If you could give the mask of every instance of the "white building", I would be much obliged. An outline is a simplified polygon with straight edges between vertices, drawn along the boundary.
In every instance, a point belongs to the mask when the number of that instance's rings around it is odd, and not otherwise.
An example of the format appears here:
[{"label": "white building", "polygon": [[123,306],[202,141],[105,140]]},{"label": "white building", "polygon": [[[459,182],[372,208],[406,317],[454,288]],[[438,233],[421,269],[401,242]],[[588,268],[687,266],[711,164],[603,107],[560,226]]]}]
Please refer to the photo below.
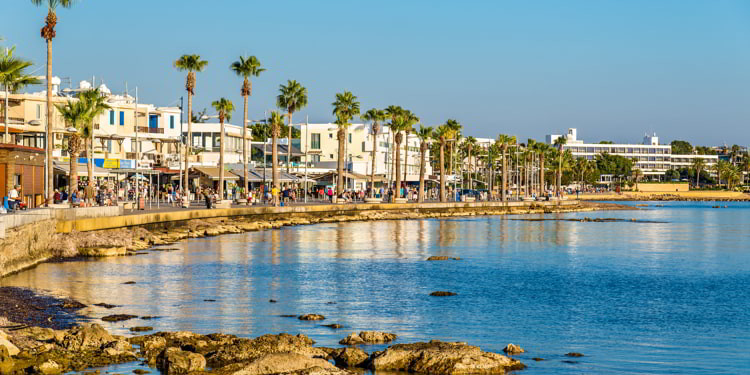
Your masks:
[{"label": "white building", "polygon": [[[220,153],[221,123],[192,123],[192,146],[195,151],[189,162],[190,166],[218,166]],[[225,133],[224,164],[235,164],[242,163],[242,153],[243,149],[242,140],[242,126],[224,123]],[[251,133],[249,128],[247,132],[248,140],[248,163],[250,160],[250,143]],[[187,138],[187,123],[183,128],[183,133]]]}]

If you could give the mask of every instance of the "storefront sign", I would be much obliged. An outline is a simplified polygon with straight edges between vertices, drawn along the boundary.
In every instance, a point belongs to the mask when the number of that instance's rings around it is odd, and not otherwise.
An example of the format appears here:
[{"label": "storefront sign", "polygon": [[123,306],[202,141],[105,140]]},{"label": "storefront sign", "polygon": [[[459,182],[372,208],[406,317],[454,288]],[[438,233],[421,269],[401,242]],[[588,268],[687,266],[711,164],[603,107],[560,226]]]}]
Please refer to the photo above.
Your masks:
[{"label": "storefront sign", "polygon": [[119,161],[120,167],[120,168],[125,169],[135,169],[135,160],[131,159],[123,159]]},{"label": "storefront sign", "polygon": [[120,160],[118,159],[102,159],[102,165],[100,165],[104,168],[119,168],[120,166]]}]

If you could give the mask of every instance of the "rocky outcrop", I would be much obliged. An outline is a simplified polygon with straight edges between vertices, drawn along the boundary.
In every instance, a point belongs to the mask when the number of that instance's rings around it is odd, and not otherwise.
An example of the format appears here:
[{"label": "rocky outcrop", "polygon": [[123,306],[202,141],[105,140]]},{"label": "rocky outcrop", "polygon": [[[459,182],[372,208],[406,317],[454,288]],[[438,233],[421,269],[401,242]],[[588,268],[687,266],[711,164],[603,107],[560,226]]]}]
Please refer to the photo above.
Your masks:
[{"label": "rocky outcrop", "polygon": [[459,257],[438,256],[429,256],[431,257],[427,258],[427,261],[436,261],[455,260],[461,260],[461,258]]},{"label": "rocky outcrop", "polygon": [[236,338],[209,355],[207,358],[208,362],[211,367],[219,367],[238,362],[246,362],[254,360],[268,354],[281,353],[293,353],[302,355],[310,358],[314,357],[323,358],[327,357],[327,353],[321,349],[313,347],[314,341],[304,335],[300,334],[295,336],[287,334],[280,334],[278,335],[266,335],[253,339],[248,339]]},{"label": "rocky outcrop", "polygon": [[19,353],[19,349],[12,343],[8,340],[8,335],[0,329],[0,347],[4,347],[8,354],[11,356],[17,355]]},{"label": "rocky outcrop", "polygon": [[178,348],[171,347],[164,350],[157,359],[157,368],[167,375],[172,375],[187,374],[191,372],[204,370],[206,365],[206,360],[202,355],[195,353],[184,351]]},{"label": "rocky outcrop", "polygon": [[362,331],[358,333],[352,333],[345,338],[339,341],[340,344],[345,345],[375,344],[382,343],[387,343],[392,341],[396,339],[398,335],[391,333],[380,332],[374,331]]},{"label": "rocky outcrop", "polygon": [[325,318],[323,315],[315,314],[306,314],[298,317],[299,320],[310,321],[316,321],[325,320]]},{"label": "rocky outcrop", "polygon": [[231,365],[217,371],[218,374],[225,375],[255,375],[278,374],[349,374],[351,373],[339,369],[324,359],[318,358],[311,358],[300,354],[292,353],[274,353],[265,355],[251,362],[242,364]]},{"label": "rocky outcrop", "polygon": [[62,347],[69,351],[77,351],[98,349],[117,340],[98,324],[84,324],[84,325],[71,329],[64,337],[61,344]]},{"label": "rocky outcrop", "polygon": [[374,354],[370,360],[369,367],[374,370],[393,371],[403,371],[414,373],[442,375],[485,374],[503,374],[507,371],[519,369],[526,367],[519,361],[499,354],[483,351],[478,347],[468,345],[464,343],[451,343],[436,341],[432,341],[428,343],[400,344],[391,346],[384,351]]},{"label": "rocky outcrop", "polygon": [[519,346],[511,343],[509,343],[503,350],[505,353],[510,354],[520,354],[525,352],[525,350]]},{"label": "rocky outcrop", "polygon": [[442,297],[449,296],[453,296],[457,295],[457,293],[446,291],[436,291],[431,293],[430,292],[430,296]]},{"label": "rocky outcrop", "polygon": [[370,356],[362,349],[355,347],[334,349],[328,356],[335,361],[336,366],[345,368],[350,367],[360,367],[364,365]]},{"label": "rocky outcrop", "polygon": [[122,246],[112,246],[110,247],[96,247],[80,248],[78,249],[79,255],[86,257],[104,257],[121,256],[126,255],[126,247]]}]

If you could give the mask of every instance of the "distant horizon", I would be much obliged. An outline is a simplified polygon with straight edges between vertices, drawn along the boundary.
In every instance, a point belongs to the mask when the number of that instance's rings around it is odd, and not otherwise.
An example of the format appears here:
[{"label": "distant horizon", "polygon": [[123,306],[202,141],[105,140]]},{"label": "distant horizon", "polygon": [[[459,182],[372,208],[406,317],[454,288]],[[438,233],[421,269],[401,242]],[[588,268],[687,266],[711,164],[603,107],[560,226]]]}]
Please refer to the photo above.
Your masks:
[{"label": "distant horizon", "polygon": [[[184,75],[170,64],[183,53],[197,53],[210,62],[205,72],[198,74],[193,111],[199,112],[221,96],[234,101],[241,117],[240,79],[227,69],[240,55],[256,55],[267,70],[253,81],[249,118],[258,118],[265,110],[274,109],[278,86],[293,78],[309,89],[309,106],[295,114],[295,121],[309,116],[311,122],[330,122],[334,93],[349,90],[359,97],[363,111],[395,104],[411,110],[431,127],[453,117],[464,126],[464,135],[494,139],[500,133],[539,140],[572,127],[588,142],[640,143],[642,134],[656,132],[664,144],[681,139],[700,146],[749,145],[750,137],[750,2],[738,0],[715,2],[667,0],[656,2],[638,0],[625,3],[576,1],[493,2],[476,0],[459,3],[436,1],[352,3],[341,0],[311,3],[293,0],[280,4],[259,3],[213,4],[192,1],[175,8],[174,3],[136,0],[127,5],[81,0],[70,9],[58,9],[57,37],[53,41],[53,75],[71,78],[73,86],[96,75],[115,93],[138,86],[142,102],[166,107],[184,95]],[[0,47],[16,46],[16,55],[34,61],[36,74],[44,75],[45,47],[39,32],[46,11],[25,0],[3,5],[9,16],[0,26]],[[42,85],[26,91],[44,91]]]}]

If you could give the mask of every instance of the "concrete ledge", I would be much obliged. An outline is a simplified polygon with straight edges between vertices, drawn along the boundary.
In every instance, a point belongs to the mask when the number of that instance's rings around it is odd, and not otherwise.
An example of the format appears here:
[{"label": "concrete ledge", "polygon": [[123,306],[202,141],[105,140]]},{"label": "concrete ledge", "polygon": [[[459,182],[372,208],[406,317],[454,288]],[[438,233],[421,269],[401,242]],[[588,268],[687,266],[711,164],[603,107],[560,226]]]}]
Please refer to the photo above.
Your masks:
[{"label": "concrete ledge", "polygon": [[147,213],[136,215],[118,216],[57,221],[57,233],[69,233],[73,231],[93,231],[176,221],[183,221],[195,219],[264,215],[331,213],[344,214],[360,211],[395,210],[452,210],[489,208],[504,209],[534,205],[539,206],[572,206],[577,205],[578,201],[573,200],[562,202],[485,202],[469,203],[461,202],[439,203],[417,203],[401,204],[391,203],[369,204],[345,204],[272,207],[268,206],[258,207],[220,208],[209,210],[204,209],[164,212],[160,213]]}]

